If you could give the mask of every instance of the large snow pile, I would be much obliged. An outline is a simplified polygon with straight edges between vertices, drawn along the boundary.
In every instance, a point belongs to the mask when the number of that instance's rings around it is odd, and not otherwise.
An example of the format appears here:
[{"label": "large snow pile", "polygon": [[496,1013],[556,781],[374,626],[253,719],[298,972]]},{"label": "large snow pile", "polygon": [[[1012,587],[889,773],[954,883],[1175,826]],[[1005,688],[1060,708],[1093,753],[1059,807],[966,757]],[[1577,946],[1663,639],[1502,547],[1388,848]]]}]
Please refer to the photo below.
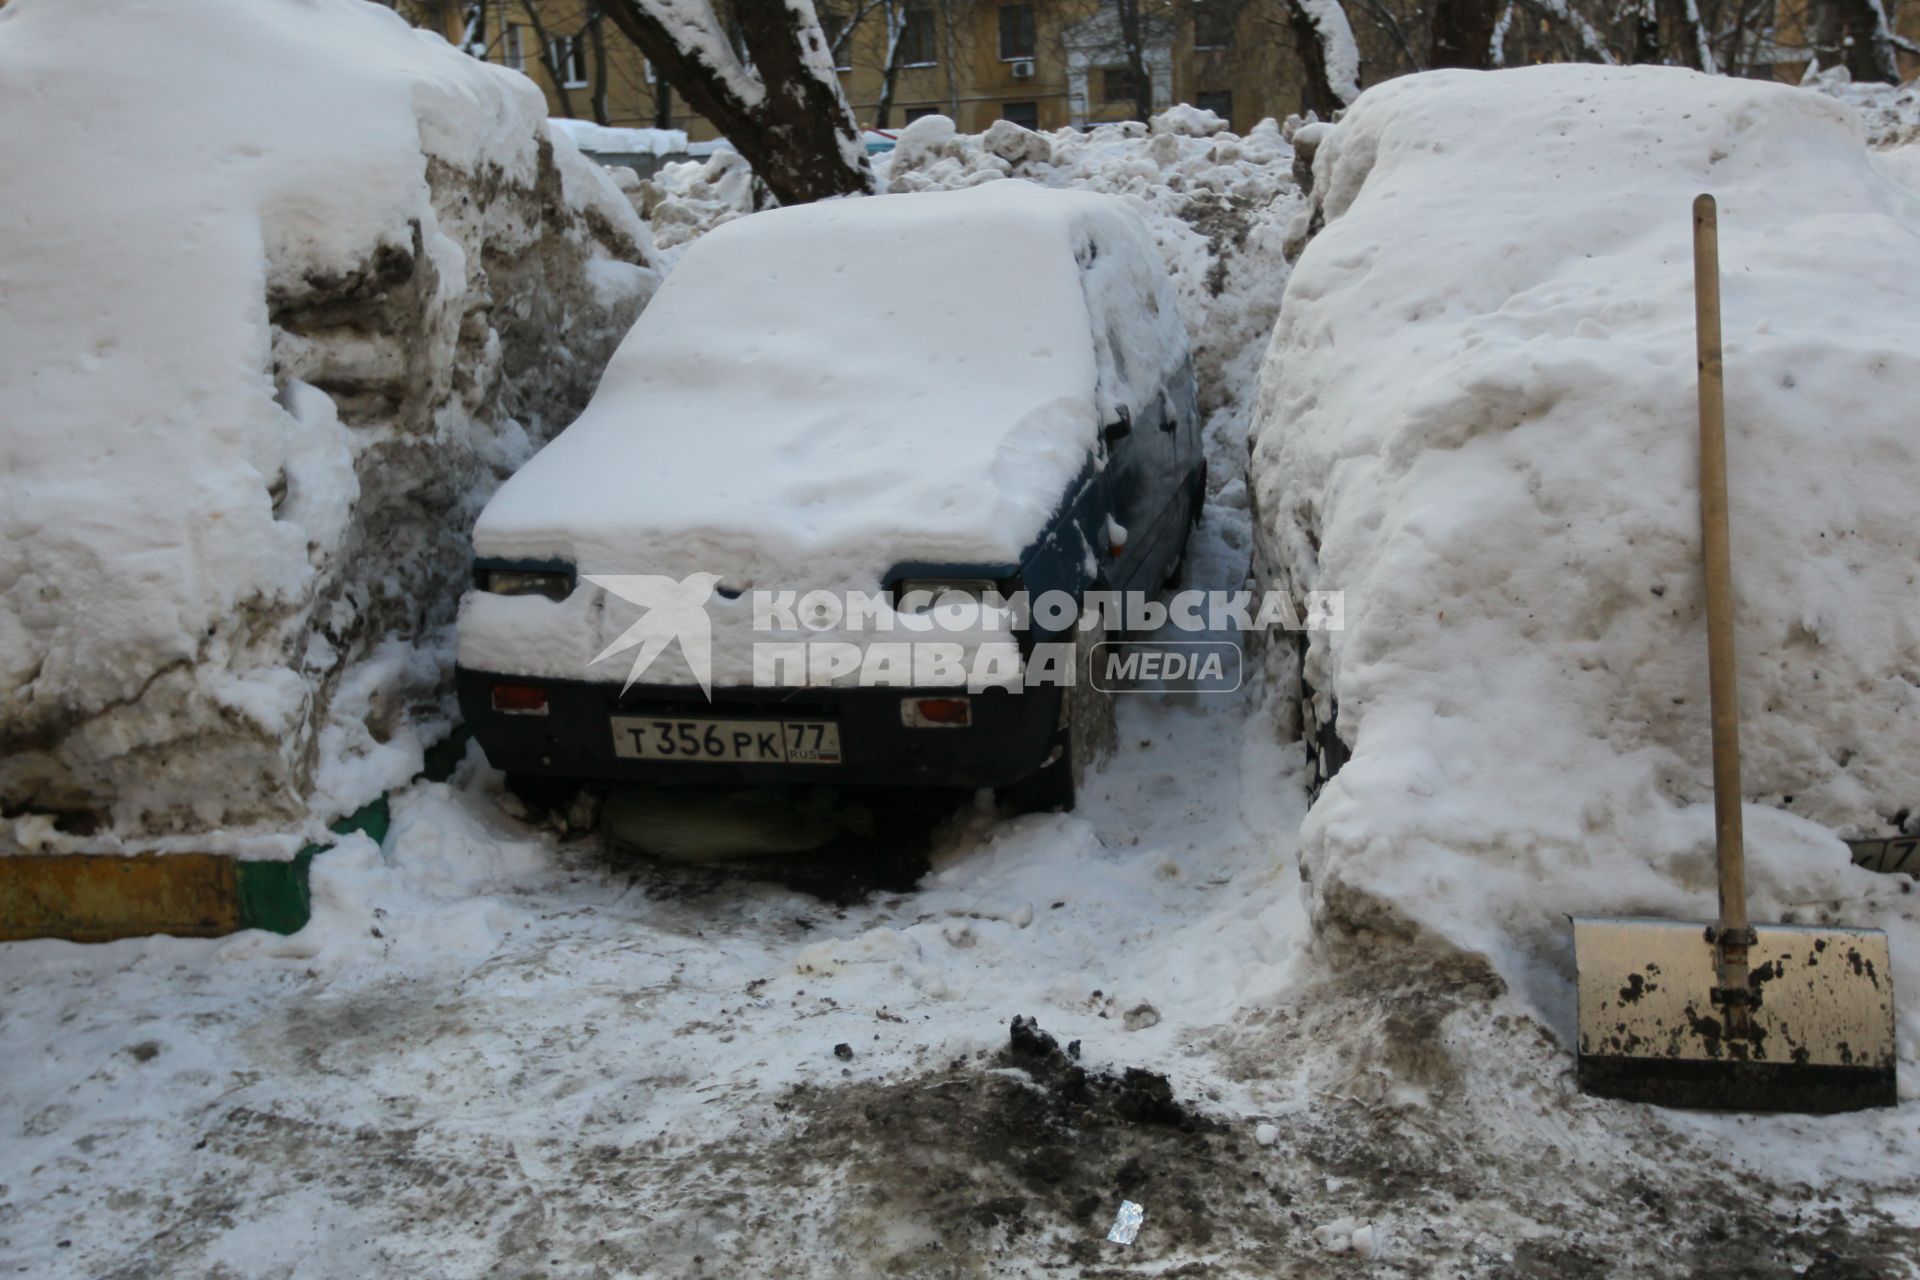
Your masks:
[{"label": "large snow pile", "polygon": [[[1420,935],[1489,959],[1529,987],[1567,969],[1566,912],[1711,915],[1713,876],[1704,630],[1698,557],[1690,201],[1704,189],[1720,199],[1731,481],[1749,852],[1756,917],[1892,922],[1905,883],[1852,868],[1840,836],[1911,828],[1920,789],[1920,524],[1912,512],[1920,478],[1920,200],[1879,173],[1848,108],[1803,90],[1668,69],[1561,67],[1401,78],[1367,92],[1319,147],[1313,217],[1325,223],[1296,266],[1260,386],[1253,462],[1262,560],[1300,588],[1346,591],[1345,631],[1313,633],[1305,662],[1314,718],[1333,721],[1352,758],[1323,791],[1303,827],[1303,869],[1321,936],[1375,953],[1384,935]],[[1920,932],[1902,924],[1900,984],[1920,982]]]},{"label": "large snow pile", "polygon": [[482,64],[360,0],[211,0],[188,6],[16,0],[0,11],[0,154],[12,231],[0,245],[0,393],[7,404],[0,491],[0,799],[22,844],[97,830],[104,836],[197,830],[353,808],[416,767],[415,703],[433,704],[444,654],[402,644],[449,622],[472,512],[500,475],[585,402],[607,353],[652,288],[644,228],[602,171],[545,130],[543,98],[526,78]]}]

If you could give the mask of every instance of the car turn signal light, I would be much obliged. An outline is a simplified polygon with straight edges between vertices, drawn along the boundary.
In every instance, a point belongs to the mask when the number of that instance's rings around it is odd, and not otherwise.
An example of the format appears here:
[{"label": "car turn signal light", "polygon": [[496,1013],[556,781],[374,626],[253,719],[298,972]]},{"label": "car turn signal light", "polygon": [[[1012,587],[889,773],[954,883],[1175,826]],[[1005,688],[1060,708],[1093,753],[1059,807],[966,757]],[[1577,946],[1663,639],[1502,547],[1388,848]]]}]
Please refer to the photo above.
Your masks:
[{"label": "car turn signal light", "polygon": [[970,697],[910,698],[902,700],[902,722],[906,727],[921,728],[939,728],[968,727],[971,721]]},{"label": "car turn signal light", "polygon": [[548,692],[542,687],[511,684],[496,684],[492,686],[491,701],[493,710],[500,713],[514,715],[548,715]]}]

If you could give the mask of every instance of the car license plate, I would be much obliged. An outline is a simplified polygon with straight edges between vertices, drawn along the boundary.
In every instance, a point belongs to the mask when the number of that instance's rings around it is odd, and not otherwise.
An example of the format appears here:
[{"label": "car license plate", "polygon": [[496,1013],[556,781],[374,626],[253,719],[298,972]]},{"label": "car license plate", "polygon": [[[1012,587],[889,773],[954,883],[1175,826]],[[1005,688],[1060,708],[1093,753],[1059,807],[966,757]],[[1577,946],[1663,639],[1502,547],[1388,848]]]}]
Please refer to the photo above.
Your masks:
[{"label": "car license plate", "polygon": [[841,762],[839,730],[835,722],[808,720],[718,720],[616,716],[611,719],[615,752],[621,758],[693,762],[804,763],[836,764]]}]

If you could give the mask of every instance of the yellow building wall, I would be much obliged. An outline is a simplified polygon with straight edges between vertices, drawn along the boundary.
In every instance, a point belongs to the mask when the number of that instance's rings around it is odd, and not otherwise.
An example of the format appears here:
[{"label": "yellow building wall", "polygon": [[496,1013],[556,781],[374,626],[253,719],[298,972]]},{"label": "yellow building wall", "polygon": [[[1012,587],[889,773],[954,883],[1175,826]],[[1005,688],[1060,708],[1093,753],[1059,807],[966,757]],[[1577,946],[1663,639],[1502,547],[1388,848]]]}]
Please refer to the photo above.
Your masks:
[{"label": "yellow building wall", "polygon": [[[1034,5],[1036,37],[1032,59],[1002,58],[999,42],[999,4],[989,0],[955,0],[949,24],[934,5],[935,59],[930,65],[903,66],[898,73],[888,127],[901,128],[911,116],[932,111],[951,116],[963,131],[976,132],[1029,105],[1039,128],[1049,131],[1081,121],[1104,122],[1131,119],[1132,103],[1105,101],[1099,74],[1091,75],[1085,99],[1069,92],[1065,30],[1099,11],[1101,0],[1045,0]],[[1172,102],[1193,101],[1203,92],[1231,93],[1231,126],[1243,131],[1265,115],[1283,116],[1298,108],[1298,79],[1287,59],[1261,47],[1263,31],[1257,5],[1275,0],[1253,0],[1242,13],[1233,49],[1195,50],[1191,18],[1184,9],[1173,12]],[[593,119],[594,56],[588,48],[585,83],[568,86],[564,96],[538,55],[535,26],[523,0],[489,0],[486,59],[511,66],[517,40],[519,68],[545,91],[551,113]],[[650,126],[656,122],[652,83],[645,59],[609,22],[602,21],[608,123],[618,126]],[[858,122],[873,128],[882,94],[888,35],[880,9],[862,19],[849,40],[840,79]],[[538,0],[538,17],[550,40],[569,39],[585,31],[589,7],[581,0]],[[400,7],[415,21],[457,41],[462,32],[448,27],[459,7],[416,0]],[[715,129],[674,94],[670,123],[697,141],[717,137]],[[1032,64],[1031,76],[1015,74],[1022,62]],[[1156,97],[1156,110],[1172,104]]]},{"label": "yellow building wall", "polygon": [[[964,132],[980,132],[1002,117],[1027,114],[1042,130],[1131,119],[1132,102],[1107,100],[1099,68],[1087,77],[1084,94],[1076,94],[1068,71],[1068,31],[1102,9],[1102,0],[1035,0],[1035,55],[1030,59],[1002,58],[999,43],[999,0],[951,0],[947,6],[931,5],[935,29],[933,63],[900,68],[887,127],[898,130],[913,116],[933,111],[951,116]],[[1156,111],[1177,102],[1202,103],[1227,94],[1230,128],[1243,133],[1264,117],[1282,118],[1300,109],[1301,75],[1282,0],[1242,0],[1229,48],[1195,48],[1194,0],[1164,0],[1160,18],[1173,33],[1169,94],[1155,94]],[[586,30],[589,7],[585,0],[536,0],[538,25],[527,0],[487,0],[487,60],[512,65],[515,40],[520,51],[519,68],[546,92],[551,114],[593,119],[597,58],[586,48],[584,82],[561,89],[537,54],[536,24],[552,39],[570,39]],[[647,62],[611,23],[602,20],[607,122],[619,127],[656,124],[654,92]],[[882,93],[888,36],[883,10],[876,5],[849,36],[840,79],[857,121],[874,128]],[[1356,21],[1366,84],[1393,73],[1404,60],[1404,52],[1387,46],[1378,25]],[[397,0],[402,14],[458,42],[463,6],[453,0]],[[669,124],[698,142],[718,137],[714,127],[673,94]],[[1911,38],[1920,38],[1920,3],[1901,5],[1895,27]],[[821,14],[855,11],[861,0],[815,0]],[[1781,63],[1780,78],[1796,80],[1803,64]],[[1920,60],[1902,53],[1902,71],[1913,75]],[[1015,74],[1020,62],[1031,62],[1031,76]]]}]

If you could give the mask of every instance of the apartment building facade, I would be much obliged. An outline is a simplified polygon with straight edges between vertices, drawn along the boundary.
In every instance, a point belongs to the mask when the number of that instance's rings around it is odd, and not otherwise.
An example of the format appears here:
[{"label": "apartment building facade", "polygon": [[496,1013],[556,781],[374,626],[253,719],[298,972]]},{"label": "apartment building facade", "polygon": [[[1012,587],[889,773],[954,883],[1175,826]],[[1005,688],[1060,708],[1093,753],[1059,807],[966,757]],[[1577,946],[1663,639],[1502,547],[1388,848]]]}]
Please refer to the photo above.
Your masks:
[{"label": "apartment building facade", "polygon": [[[833,49],[844,92],[862,127],[894,129],[929,113],[948,115],[965,131],[976,132],[1003,118],[1037,130],[1133,119],[1139,88],[1112,0],[816,0],[822,25]],[[401,4],[411,17],[494,62],[525,72],[548,96],[551,113],[622,125],[682,128],[695,141],[716,137],[715,129],[663,84],[643,55],[587,0],[488,0],[475,23],[468,5]],[[1298,66],[1273,37],[1277,14],[1257,0],[1170,0],[1143,6],[1142,61],[1156,111],[1181,101],[1212,110],[1241,131],[1267,115],[1283,116],[1300,107]]]}]

